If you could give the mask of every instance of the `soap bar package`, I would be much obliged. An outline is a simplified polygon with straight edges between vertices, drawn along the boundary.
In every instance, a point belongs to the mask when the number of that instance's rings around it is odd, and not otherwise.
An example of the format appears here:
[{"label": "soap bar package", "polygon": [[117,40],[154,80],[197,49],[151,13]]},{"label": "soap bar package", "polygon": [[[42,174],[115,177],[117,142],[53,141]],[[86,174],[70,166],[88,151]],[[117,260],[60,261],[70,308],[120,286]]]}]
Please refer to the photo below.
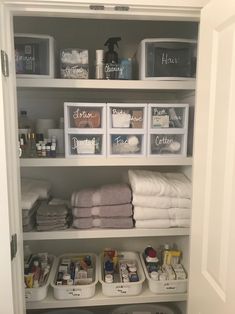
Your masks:
[{"label": "soap bar package", "polygon": [[60,72],[61,78],[74,79],[88,79],[89,75],[88,51],[88,50],[76,48],[68,48],[66,49],[62,49],[60,52]]}]

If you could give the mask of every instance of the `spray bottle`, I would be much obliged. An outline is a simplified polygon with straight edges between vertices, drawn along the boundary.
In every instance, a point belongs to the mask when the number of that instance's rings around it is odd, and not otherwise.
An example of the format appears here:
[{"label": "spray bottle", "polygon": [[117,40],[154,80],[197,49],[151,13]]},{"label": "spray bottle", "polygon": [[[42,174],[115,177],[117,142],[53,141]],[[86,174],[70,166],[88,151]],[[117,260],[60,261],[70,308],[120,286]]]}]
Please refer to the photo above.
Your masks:
[{"label": "spray bottle", "polygon": [[115,44],[118,48],[118,41],[122,40],[121,39],[120,37],[111,37],[106,41],[104,45],[107,46],[108,46],[108,50],[105,54],[104,58],[105,68],[104,73],[105,71],[105,78],[108,79],[117,79],[118,77],[118,73],[119,69],[118,64],[118,53],[115,51],[114,50]]}]

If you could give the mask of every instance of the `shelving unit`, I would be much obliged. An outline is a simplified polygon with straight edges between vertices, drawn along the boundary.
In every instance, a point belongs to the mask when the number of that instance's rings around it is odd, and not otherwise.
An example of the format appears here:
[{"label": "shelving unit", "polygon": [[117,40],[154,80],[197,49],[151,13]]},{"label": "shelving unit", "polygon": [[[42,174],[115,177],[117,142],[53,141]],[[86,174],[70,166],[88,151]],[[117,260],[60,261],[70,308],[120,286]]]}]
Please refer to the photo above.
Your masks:
[{"label": "shelving unit", "polygon": [[[67,158],[63,155],[59,155],[55,158],[20,158],[20,175],[52,181],[54,197],[68,198],[73,190],[85,187],[91,187],[100,184],[125,180],[128,168],[141,169],[149,169],[163,171],[183,171],[190,176],[193,164],[192,149],[194,109],[194,97],[196,85],[195,79],[169,80],[94,80],[91,72],[91,79],[86,80],[53,78],[16,78],[16,82],[18,101],[18,110],[24,109],[31,113],[34,121],[39,118],[50,118],[57,119],[63,116],[64,102],[77,103],[81,102],[100,103],[130,103],[188,103],[190,108],[189,137],[190,146],[186,157],[178,156],[150,156],[146,155],[132,156],[111,156],[107,154],[103,156]],[[56,255],[72,249],[76,252],[89,251],[98,254],[106,247],[115,246],[120,249],[130,247],[138,253],[148,244],[157,246],[166,242],[175,243],[183,250],[183,263],[188,270],[188,257],[190,228],[148,229],[91,229],[87,230],[69,229],[62,231],[27,232],[23,233],[23,240],[35,250],[47,250]],[[103,35],[103,30],[107,28],[107,21],[103,20],[58,18],[55,24],[54,18],[49,17],[45,18],[15,17],[15,30],[26,33],[28,26],[24,19],[28,20],[32,28],[31,32],[47,32],[58,40],[58,49],[74,44],[75,38],[91,51],[100,46],[99,37]],[[164,302],[179,302],[184,313],[186,307],[187,293],[165,294],[152,294],[145,281],[141,294],[137,296],[107,297],[102,294],[101,284],[97,284],[95,297],[88,299],[60,301],[54,298],[52,289],[50,288],[47,298],[39,302],[27,302],[26,307],[29,311],[39,309],[81,307]],[[120,54],[134,56],[136,45],[143,36],[157,37],[156,36],[164,37],[168,27],[167,22],[155,21],[127,21],[114,20],[108,22],[112,24],[110,31],[120,31],[123,38],[123,46],[127,45],[127,51],[123,50]],[[179,31],[191,36],[195,39],[197,35],[197,26],[195,22],[187,22],[190,29],[180,26]],[[86,29],[86,38],[80,38],[76,32],[79,28]],[[170,38],[178,35],[173,23],[169,28]],[[143,23],[142,36],[136,32],[137,22]],[[89,37],[93,38],[92,47],[90,47]],[[147,132],[147,126],[145,125],[142,133]],[[65,29],[64,33],[59,32],[60,27]],[[66,27],[71,31],[67,37]],[[98,32],[94,39],[94,28]],[[130,29],[128,23],[133,23]],[[100,30],[96,27],[100,23]],[[134,134],[135,129],[129,132]],[[36,23],[39,27],[34,29]],[[127,33],[131,30],[129,38]],[[155,23],[160,24],[155,28]]]}]

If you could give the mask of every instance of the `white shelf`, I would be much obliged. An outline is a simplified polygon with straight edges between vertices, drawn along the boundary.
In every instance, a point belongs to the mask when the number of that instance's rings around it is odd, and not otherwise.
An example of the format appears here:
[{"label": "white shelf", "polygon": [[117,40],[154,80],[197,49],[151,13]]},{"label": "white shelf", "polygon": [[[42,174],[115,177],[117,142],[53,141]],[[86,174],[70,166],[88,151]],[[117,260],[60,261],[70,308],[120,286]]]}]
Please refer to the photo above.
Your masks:
[{"label": "white shelf", "polygon": [[64,79],[56,79],[34,78],[26,79],[28,78],[17,78],[17,87],[24,88],[63,88],[96,89],[112,89],[139,90],[157,90],[155,89],[164,90],[195,90],[195,79],[181,80],[177,81],[173,81],[165,80],[167,81],[157,80],[101,80],[90,79],[88,80]]},{"label": "white shelf", "polygon": [[61,167],[94,166],[155,166],[191,166],[193,161],[192,157],[130,157],[110,157],[108,158],[100,156],[85,158],[84,157],[70,158],[21,158],[20,163],[21,167]]},{"label": "white shelf", "polygon": [[47,298],[41,301],[33,302],[26,302],[26,309],[35,309],[58,308],[62,308],[92,306],[111,305],[126,304],[151,303],[156,302],[187,301],[187,293],[177,294],[153,294],[148,288],[147,283],[144,283],[142,293],[137,296],[129,296],[111,297],[103,296],[101,286],[99,283],[96,288],[96,293],[94,297],[89,299],[71,300],[56,300],[53,295],[53,292],[51,288],[49,289]]},{"label": "white shelf", "polygon": [[146,229],[134,228],[132,229],[91,229],[85,230],[69,229],[61,231],[52,231],[36,232],[38,231],[30,232],[25,232],[23,236],[23,240],[36,240],[73,239],[86,239],[109,238],[141,237],[162,236],[179,236],[181,235],[186,236],[190,234],[190,228],[179,228],[157,229]]}]

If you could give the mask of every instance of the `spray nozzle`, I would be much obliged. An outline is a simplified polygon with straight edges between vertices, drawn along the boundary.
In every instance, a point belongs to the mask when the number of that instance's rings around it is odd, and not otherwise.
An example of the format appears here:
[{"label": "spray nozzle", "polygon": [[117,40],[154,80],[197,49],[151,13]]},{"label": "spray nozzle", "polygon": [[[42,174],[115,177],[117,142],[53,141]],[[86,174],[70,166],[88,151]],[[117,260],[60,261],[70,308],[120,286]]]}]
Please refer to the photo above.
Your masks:
[{"label": "spray nozzle", "polygon": [[106,41],[104,45],[107,46],[108,46],[109,50],[114,50],[114,48],[115,44],[118,48],[118,41],[122,40],[121,39],[121,37],[112,37],[110,38]]}]

